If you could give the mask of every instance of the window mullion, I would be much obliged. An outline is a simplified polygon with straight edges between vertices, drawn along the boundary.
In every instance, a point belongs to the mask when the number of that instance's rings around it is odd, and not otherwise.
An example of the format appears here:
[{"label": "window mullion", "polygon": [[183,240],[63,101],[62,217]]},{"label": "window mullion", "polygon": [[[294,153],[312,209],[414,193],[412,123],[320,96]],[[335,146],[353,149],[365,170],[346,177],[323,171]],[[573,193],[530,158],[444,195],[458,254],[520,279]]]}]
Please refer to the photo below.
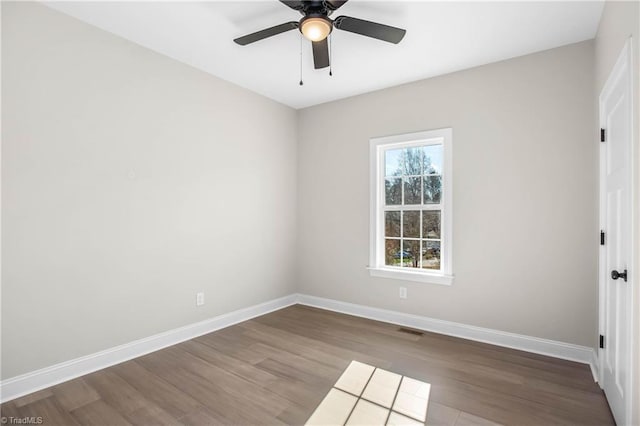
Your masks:
[{"label": "window mullion", "polygon": [[403,267],[404,259],[403,253],[404,239],[404,210],[400,210],[400,243],[399,247],[400,257],[399,256],[400,262],[400,267]]}]

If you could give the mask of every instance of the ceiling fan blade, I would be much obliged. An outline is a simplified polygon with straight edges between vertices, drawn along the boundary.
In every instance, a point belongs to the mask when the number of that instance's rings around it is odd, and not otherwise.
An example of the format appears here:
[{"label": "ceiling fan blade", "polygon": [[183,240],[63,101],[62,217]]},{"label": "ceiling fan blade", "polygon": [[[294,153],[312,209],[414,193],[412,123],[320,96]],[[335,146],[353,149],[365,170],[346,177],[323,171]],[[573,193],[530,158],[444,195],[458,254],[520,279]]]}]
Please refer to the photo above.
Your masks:
[{"label": "ceiling fan blade", "polygon": [[338,29],[366,36],[374,38],[396,44],[402,40],[406,32],[406,30],[382,24],[346,16],[339,16],[334,21],[334,27]]},{"label": "ceiling fan blade", "polygon": [[327,39],[326,38],[321,41],[316,42],[312,42],[314,63],[314,68],[319,69],[327,67],[330,65],[329,58],[329,52]]},{"label": "ceiling fan blade", "polygon": [[272,36],[294,29],[298,28],[298,22],[293,21],[282,24],[269,28],[250,34],[234,39],[236,43],[243,46]]},{"label": "ceiling fan blade", "polygon": [[334,11],[336,10],[345,4],[349,0],[324,0],[324,2],[327,8]]},{"label": "ceiling fan blade", "polygon": [[294,10],[302,10],[304,7],[304,2],[300,0],[280,0],[280,2]]}]

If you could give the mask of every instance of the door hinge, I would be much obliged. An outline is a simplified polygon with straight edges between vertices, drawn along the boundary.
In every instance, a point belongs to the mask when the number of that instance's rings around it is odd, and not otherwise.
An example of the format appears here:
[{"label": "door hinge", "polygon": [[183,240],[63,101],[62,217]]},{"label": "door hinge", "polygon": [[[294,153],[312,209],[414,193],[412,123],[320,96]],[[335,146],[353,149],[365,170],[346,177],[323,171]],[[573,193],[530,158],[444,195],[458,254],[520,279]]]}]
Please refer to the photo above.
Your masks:
[{"label": "door hinge", "polygon": [[600,131],[600,140],[601,142],[605,142],[606,138],[606,130],[603,128],[601,128]]},{"label": "door hinge", "polygon": [[603,335],[599,335],[599,346],[600,348],[604,348],[604,337]]},{"label": "door hinge", "polygon": [[605,245],[605,233],[604,231],[600,231],[600,245]]}]

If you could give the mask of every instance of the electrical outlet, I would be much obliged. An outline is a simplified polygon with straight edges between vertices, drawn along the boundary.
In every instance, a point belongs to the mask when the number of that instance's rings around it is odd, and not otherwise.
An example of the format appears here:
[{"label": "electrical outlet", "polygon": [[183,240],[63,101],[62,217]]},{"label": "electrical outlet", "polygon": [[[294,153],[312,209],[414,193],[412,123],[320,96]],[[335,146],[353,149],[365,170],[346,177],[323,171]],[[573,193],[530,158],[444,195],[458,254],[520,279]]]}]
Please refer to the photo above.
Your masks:
[{"label": "electrical outlet", "polygon": [[204,305],[205,301],[204,296],[204,292],[198,292],[196,295],[196,306],[200,306]]},{"label": "electrical outlet", "polygon": [[405,287],[399,287],[399,297],[402,299],[406,299],[407,297],[407,288]]}]

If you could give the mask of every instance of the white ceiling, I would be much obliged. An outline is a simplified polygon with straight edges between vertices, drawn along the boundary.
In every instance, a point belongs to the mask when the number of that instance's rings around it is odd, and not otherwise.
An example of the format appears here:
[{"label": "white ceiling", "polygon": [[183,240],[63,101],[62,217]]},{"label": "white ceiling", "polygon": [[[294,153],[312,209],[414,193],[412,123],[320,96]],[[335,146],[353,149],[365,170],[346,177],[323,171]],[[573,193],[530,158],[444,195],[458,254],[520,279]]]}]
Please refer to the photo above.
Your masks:
[{"label": "white ceiling", "polygon": [[479,2],[430,2],[369,1],[351,0],[332,16],[346,15],[404,28],[408,31],[403,41],[396,45],[338,30],[332,33],[333,77],[328,76],[328,69],[314,70],[310,42],[303,44],[303,86],[299,86],[300,72],[300,34],[295,30],[243,47],[232,42],[234,38],[284,22],[299,19],[301,15],[275,0],[260,1],[154,2],[47,2],[48,6],[158,52],[295,108],[300,108],[396,85],[593,38],[596,32],[603,7],[603,1]]}]

